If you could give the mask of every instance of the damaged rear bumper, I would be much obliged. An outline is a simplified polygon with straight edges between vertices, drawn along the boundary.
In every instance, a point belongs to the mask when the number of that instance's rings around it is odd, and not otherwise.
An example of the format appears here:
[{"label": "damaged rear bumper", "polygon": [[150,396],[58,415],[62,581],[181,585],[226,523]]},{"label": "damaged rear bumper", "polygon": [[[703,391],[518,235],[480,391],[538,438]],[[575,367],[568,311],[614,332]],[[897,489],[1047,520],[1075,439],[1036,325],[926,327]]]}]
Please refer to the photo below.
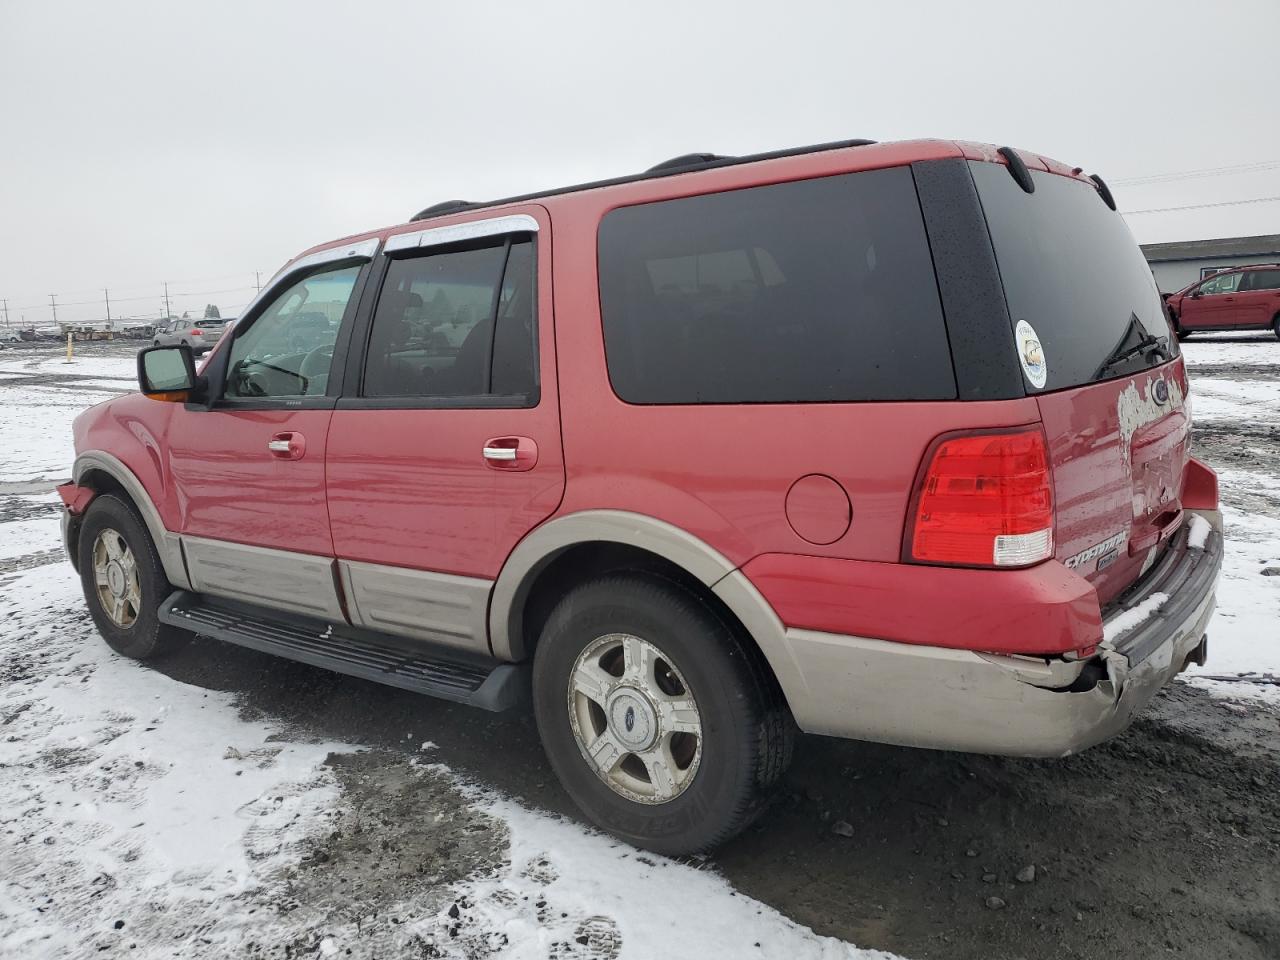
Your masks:
[{"label": "damaged rear bumper", "polygon": [[1202,544],[1193,544],[1192,523],[1185,524],[1159,562],[1125,597],[1104,613],[1105,638],[1092,659],[1071,662],[906,644],[787,628],[786,642],[807,690],[804,698],[790,697],[798,725],[809,732],[911,746],[1019,756],[1063,756],[1083,750],[1123,731],[1161,688],[1192,661],[1203,661],[1205,632],[1215,607],[1215,593],[1223,556],[1221,517],[1215,510],[1194,513],[1211,526]]}]

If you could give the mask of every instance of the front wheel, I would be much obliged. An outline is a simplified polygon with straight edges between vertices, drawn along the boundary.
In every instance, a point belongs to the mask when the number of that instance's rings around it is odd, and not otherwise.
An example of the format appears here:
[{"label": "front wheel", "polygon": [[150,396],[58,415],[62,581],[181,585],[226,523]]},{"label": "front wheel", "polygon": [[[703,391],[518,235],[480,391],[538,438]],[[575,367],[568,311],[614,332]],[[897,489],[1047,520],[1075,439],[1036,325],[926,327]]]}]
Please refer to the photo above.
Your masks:
[{"label": "front wheel", "polygon": [[160,622],[157,615],[158,607],[172,589],[164,575],[162,563],[145,525],[132,507],[117,496],[105,494],[94,499],[86,512],[81,528],[78,545],[79,570],[88,607],[97,628],[112,649],[131,658],[145,660],[165,655],[182,645],[191,634]]},{"label": "front wheel", "polygon": [[793,732],[791,719],[774,682],[755,650],[701,598],[684,587],[653,575],[617,574],[587,582],[572,590],[555,607],[538,641],[533,670],[534,710],[546,754],[566,790],[592,822],[630,842],[671,856],[713,848],[741,831],[763,808],[773,786],[789,764]]},{"label": "front wheel", "polygon": [[1273,319],[1272,330],[1276,337],[1280,340],[1280,313]]}]

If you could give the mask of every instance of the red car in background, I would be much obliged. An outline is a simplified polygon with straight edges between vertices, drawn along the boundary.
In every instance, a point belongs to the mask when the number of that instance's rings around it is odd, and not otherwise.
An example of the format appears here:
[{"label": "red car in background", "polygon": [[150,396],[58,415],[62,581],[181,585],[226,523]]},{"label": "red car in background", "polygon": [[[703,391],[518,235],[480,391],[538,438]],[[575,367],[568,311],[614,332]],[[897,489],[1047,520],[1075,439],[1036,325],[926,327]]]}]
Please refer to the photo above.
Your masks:
[{"label": "red car in background", "polygon": [[1232,330],[1256,330],[1271,329],[1280,339],[1280,263],[1250,266],[1218,272],[1165,297],[1179,338],[1194,332]]}]

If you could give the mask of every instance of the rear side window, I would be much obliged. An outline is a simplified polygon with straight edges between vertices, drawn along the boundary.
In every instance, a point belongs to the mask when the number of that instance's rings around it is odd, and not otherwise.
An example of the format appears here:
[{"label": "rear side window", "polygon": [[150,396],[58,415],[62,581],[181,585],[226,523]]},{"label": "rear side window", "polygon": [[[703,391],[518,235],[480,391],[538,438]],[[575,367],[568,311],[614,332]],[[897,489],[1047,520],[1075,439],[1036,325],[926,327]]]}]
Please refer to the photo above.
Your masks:
[{"label": "rear side window", "polygon": [[439,399],[478,398],[506,398],[512,407],[536,405],[533,257],[532,241],[524,236],[475,248],[438,250],[419,256],[390,260],[373,318],[363,382],[363,396]]},{"label": "rear side window", "polygon": [[1024,193],[1002,164],[973,161],[970,166],[987,220],[1012,323],[1030,323],[1041,345],[1046,372],[1045,391],[1077,386],[1139,372],[1177,355],[1177,349],[1152,272],[1122,217],[1104,203],[1092,185],[1067,177],[1032,170],[1035,191]]},{"label": "rear side window", "polygon": [[608,369],[613,388],[622,400],[640,404],[754,403],[949,399],[957,395],[950,352],[919,204],[909,168],[895,168],[739,190],[616,209],[603,218],[599,235],[600,296]]},{"label": "rear side window", "polygon": [[1280,269],[1251,271],[1246,282],[1246,290],[1271,290],[1280,289]]}]

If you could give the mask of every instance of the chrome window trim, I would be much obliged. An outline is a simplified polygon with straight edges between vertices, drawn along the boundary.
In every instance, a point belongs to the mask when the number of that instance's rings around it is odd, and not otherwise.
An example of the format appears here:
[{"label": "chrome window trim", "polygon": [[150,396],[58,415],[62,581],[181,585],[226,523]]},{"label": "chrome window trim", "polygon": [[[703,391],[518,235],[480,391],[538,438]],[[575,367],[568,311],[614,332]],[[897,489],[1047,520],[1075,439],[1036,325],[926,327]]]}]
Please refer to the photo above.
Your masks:
[{"label": "chrome window trim", "polygon": [[427,247],[511,233],[538,232],[538,223],[532,216],[521,214],[479,220],[448,226],[432,228],[390,236],[383,250],[390,252]]},{"label": "chrome window trim", "polygon": [[380,240],[375,237],[357,243],[328,248],[300,258],[285,265],[267,282],[257,294],[240,312],[237,322],[237,327],[242,319],[252,317],[254,312],[279,292],[284,281],[299,271],[332,262],[347,260],[371,261],[377,253]]},{"label": "chrome window trim", "polygon": [[285,271],[291,273],[333,261],[356,259],[371,260],[377,251],[380,239],[374,237],[354,244],[344,245],[321,250],[298,259],[287,266],[278,276],[284,275]]}]

